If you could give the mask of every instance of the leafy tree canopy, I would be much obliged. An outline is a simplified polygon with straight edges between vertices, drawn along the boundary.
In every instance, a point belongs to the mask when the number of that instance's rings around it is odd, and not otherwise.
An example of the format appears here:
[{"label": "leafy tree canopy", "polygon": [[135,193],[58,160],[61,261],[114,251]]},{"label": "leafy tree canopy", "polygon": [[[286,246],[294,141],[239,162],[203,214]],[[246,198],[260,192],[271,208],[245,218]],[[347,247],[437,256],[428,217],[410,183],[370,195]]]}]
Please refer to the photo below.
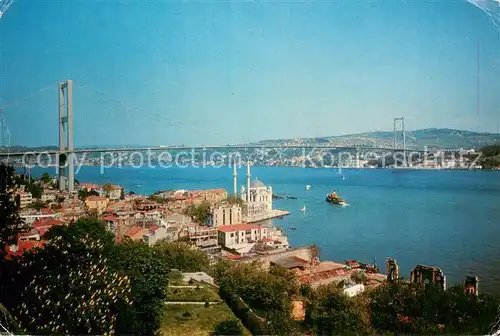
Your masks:
[{"label": "leafy tree canopy", "polygon": [[212,333],[212,336],[239,336],[243,335],[243,330],[240,324],[237,320],[225,320],[216,325]]}]

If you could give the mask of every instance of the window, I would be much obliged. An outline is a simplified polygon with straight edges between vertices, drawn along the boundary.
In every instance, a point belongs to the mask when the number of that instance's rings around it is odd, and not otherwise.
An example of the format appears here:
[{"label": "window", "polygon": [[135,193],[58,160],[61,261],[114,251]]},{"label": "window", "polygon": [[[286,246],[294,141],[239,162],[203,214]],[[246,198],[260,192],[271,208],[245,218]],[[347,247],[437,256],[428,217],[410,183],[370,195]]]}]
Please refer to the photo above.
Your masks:
[{"label": "window", "polygon": [[234,233],[231,233],[230,236],[232,239],[234,237]]}]

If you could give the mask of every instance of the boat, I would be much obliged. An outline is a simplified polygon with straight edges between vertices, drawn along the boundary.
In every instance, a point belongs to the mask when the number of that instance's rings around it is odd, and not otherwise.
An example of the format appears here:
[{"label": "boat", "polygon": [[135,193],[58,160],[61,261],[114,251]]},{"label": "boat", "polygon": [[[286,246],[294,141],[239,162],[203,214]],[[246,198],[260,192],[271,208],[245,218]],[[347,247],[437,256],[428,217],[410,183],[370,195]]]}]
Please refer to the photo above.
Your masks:
[{"label": "boat", "polygon": [[347,204],[344,199],[338,196],[334,191],[333,193],[329,194],[326,196],[326,200],[327,202],[339,205],[345,205]]},{"label": "boat", "polygon": [[306,210],[306,208],[304,204],[303,208],[300,209],[300,211],[305,212]]},{"label": "boat", "polygon": [[310,185],[306,185],[306,190],[310,190],[311,188],[311,186]]},{"label": "boat", "polygon": [[292,230],[296,230],[296,227],[295,226],[291,226],[290,229]]}]

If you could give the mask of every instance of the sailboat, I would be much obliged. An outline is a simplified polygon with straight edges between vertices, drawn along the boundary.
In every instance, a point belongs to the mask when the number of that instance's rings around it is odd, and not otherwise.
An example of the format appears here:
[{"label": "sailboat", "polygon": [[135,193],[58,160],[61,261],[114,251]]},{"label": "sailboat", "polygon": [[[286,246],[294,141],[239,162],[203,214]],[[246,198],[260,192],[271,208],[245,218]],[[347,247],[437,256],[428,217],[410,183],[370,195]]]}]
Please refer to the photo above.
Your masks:
[{"label": "sailboat", "polygon": [[299,209],[301,210],[299,211],[306,212],[306,208],[304,204],[303,208]]},{"label": "sailboat", "polygon": [[306,185],[306,190],[310,190],[311,188],[311,186],[310,185]]}]

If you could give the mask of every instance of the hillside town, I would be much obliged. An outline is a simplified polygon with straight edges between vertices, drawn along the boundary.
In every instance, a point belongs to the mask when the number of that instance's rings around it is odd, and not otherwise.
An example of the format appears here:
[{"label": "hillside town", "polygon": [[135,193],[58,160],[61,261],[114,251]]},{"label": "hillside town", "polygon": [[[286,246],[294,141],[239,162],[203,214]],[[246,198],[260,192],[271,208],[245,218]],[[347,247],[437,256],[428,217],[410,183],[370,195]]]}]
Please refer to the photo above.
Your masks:
[{"label": "hillside town", "polygon": [[[43,235],[53,226],[70,224],[83,217],[93,217],[102,221],[118,243],[126,238],[136,241],[142,241],[151,246],[160,240],[190,242],[195,248],[208,253],[215,258],[227,257],[231,259],[249,256],[259,253],[272,253],[289,249],[288,239],[280,229],[255,223],[264,219],[287,215],[287,211],[272,209],[272,189],[256,179],[250,182],[250,167],[248,167],[247,188],[242,186],[241,195],[228,195],[227,191],[222,189],[200,190],[177,190],[161,191],[149,196],[137,195],[132,192],[126,192],[123,187],[111,184],[100,185],[89,183],[78,183],[74,193],[58,189],[56,179],[45,177],[26,184],[20,184],[14,194],[19,203],[20,215],[27,227],[20,237],[17,245],[10,248],[12,254],[21,254],[26,250],[43,244]],[[32,183],[38,188],[39,194],[36,198],[27,188]],[[21,181],[25,176],[17,175]]]}]

